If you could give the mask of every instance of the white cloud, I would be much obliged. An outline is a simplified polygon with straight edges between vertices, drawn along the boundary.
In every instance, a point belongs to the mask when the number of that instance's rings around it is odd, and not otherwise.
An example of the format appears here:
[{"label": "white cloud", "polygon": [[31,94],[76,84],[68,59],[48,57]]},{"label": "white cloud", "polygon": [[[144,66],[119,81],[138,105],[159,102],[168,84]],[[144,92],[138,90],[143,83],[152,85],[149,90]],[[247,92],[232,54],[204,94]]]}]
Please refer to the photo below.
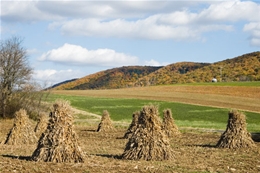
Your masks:
[{"label": "white cloud", "polygon": [[215,3],[211,5],[206,9],[202,10],[199,14],[199,18],[209,22],[234,22],[243,20],[248,21],[260,21],[260,12],[259,14],[260,9],[260,5],[254,2],[249,1],[231,0],[229,1],[223,1],[219,3]]},{"label": "white cloud", "polygon": [[250,34],[250,41],[252,45],[256,46],[260,46],[260,22],[252,22],[250,23],[245,25],[244,27],[244,31],[249,32]]},{"label": "white cloud", "polygon": [[178,11],[173,11],[169,13],[159,13],[151,15],[145,18],[140,18],[137,20],[131,20],[120,18],[116,19],[104,20],[97,18],[73,19],[60,24],[62,33],[64,34],[89,36],[108,37],[131,38],[153,39],[156,40],[169,39],[180,40],[201,39],[203,33],[207,32],[223,30],[224,31],[230,31],[234,30],[234,23],[242,21],[260,21],[260,5],[253,2],[235,0],[233,1],[226,1],[214,2],[208,7],[196,12],[191,12],[190,10],[186,9]]},{"label": "white cloud", "polygon": [[58,20],[63,19],[63,17],[56,14],[51,14],[41,10],[42,9],[37,8],[37,5],[39,1],[27,0],[29,1],[17,1],[14,0],[10,1],[1,1],[1,19],[5,21],[12,22],[33,22],[43,20]]},{"label": "white cloud", "polygon": [[163,63],[161,63],[152,59],[148,61],[146,61],[145,60],[144,65],[149,66],[164,66],[170,64],[165,62]]},{"label": "white cloud", "polygon": [[100,21],[96,19],[80,19],[74,20],[67,22],[63,25],[62,25],[61,29],[64,34],[77,35],[104,37],[134,38],[151,39],[159,40],[160,39],[178,39],[197,38],[197,31],[185,26],[181,26],[157,25],[157,16],[153,16],[142,20],[133,21],[129,21],[122,19],[118,19],[110,21],[104,22]]},{"label": "white cloud", "polygon": [[[61,29],[62,34],[78,35],[98,37],[136,38],[141,39],[163,40],[167,39],[180,40],[204,40],[203,35],[206,32],[219,31],[232,31],[238,29],[236,24],[256,22],[260,22],[260,5],[258,1],[249,1],[235,0],[223,1],[219,0],[205,1],[152,1],[85,1],[36,1],[31,0],[27,1],[5,1],[1,2],[1,19],[5,21],[32,22],[46,20],[50,21],[48,29],[52,30]],[[251,44],[257,44],[258,37],[251,33],[258,32],[257,28],[256,31],[250,31],[252,37]]]},{"label": "white cloud", "polygon": [[80,71],[70,70],[72,69],[62,70],[58,70],[50,69],[46,69],[44,70],[35,70],[33,76],[34,80],[36,81],[44,87],[48,87],[50,86],[66,80],[82,77],[83,75]]},{"label": "white cloud", "polygon": [[134,56],[127,55],[123,53],[119,53],[113,50],[109,49],[105,49],[89,50],[80,46],[76,45],[68,44],[67,43],[63,45],[63,46],[56,49],[51,50],[46,53],[43,54],[39,59],[39,60],[44,61],[50,61],[67,65],[86,66],[113,66],[111,67],[117,66],[130,65],[134,65],[138,64],[138,58]]},{"label": "white cloud", "polygon": [[66,0],[60,1],[55,1],[51,0],[45,1],[41,1],[29,0],[25,1],[13,0],[7,1],[1,1],[1,18],[6,21],[31,22],[39,21],[43,20],[47,20],[51,21],[56,20],[83,17],[108,19],[117,18],[138,18],[146,16],[148,14],[164,12],[182,8],[186,5],[193,3],[187,2],[173,2],[175,3],[164,1],[87,1],[89,0],[71,1]]}]

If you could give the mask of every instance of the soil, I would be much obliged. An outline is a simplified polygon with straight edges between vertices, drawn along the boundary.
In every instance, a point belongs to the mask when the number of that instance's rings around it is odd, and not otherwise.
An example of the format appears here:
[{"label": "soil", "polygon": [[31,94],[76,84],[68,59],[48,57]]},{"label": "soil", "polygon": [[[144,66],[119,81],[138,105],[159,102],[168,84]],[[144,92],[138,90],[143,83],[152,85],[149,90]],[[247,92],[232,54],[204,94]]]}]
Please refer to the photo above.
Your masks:
[{"label": "soil", "polygon": [[81,112],[86,116],[86,119],[74,122],[74,128],[79,138],[80,145],[85,155],[85,163],[56,163],[38,162],[30,161],[30,157],[37,145],[22,145],[16,146],[2,144],[6,136],[13,124],[13,120],[0,120],[0,125],[1,129],[0,134],[0,173],[7,173],[13,172],[26,173],[74,173],[111,172],[117,173],[120,172],[124,173],[137,172],[154,172],[158,173],[163,172],[183,173],[206,172],[234,172],[238,173],[253,172],[260,172],[260,134],[253,134],[257,148],[249,150],[245,149],[233,150],[216,148],[215,146],[220,138],[221,132],[208,131],[197,129],[181,129],[181,135],[176,137],[171,138],[170,142],[172,150],[174,151],[174,159],[163,161],[144,161],[126,160],[120,159],[128,139],[122,139],[127,129],[127,126],[116,126],[116,131],[102,133],[96,132],[100,117]]},{"label": "soil", "polygon": [[[85,163],[51,163],[30,161],[30,158],[37,145],[22,145],[16,146],[3,144],[7,134],[13,125],[13,120],[4,120],[0,119],[0,173],[7,173],[14,172],[25,173],[90,173],[94,172],[103,173],[112,172],[116,173],[145,172],[197,173],[214,172],[223,173],[231,172],[240,173],[251,173],[260,172],[260,133],[251,134],[257,147],[253,149],[240,149],[236,150],[224,149],[220,149],[215,147],[223,132],[215,130],[184,128],[180,129],[181,135],[171,138],[170,142],[172,150],[174,151],[174,156],[171,160],[161,161],[146,161],[124,160],[121,157],[128,139],[122,139],[129,125],[124,122],[120,122],[114,123],[117,131],[101,133],[96,132],[101,116],[77,110],[75,110],[75,115],[74,128],[79,138],[79,143],[85,155]],[[186,86],[163,86],[159,87],[144,87],[128,89],[112,90],[65,91],[56,91],[52,93],[86,96],[119,98],[130,98],[153,99],[161,100],[214,106],[219,107],[237,108],[251,111],[260,112],[260,87],[234,87]],[[77,114],[81,115],[81,119],[77,119]],[[82,115],[86,118],[82,120]]]},{"label": "soil", "polygon": [[190,86],[167,85],[163,86],[140,87],[132,88],[117,89],[103,90],[54,90],[50,92],[57,94],[77,95],[80,96],[111,98],[128,98],[141,99],[156,100],[177,102],[184,103],[217,107],[224,108],[231,108],[248,111],[260,113],[260,87],[252,87],[230,86]]}]

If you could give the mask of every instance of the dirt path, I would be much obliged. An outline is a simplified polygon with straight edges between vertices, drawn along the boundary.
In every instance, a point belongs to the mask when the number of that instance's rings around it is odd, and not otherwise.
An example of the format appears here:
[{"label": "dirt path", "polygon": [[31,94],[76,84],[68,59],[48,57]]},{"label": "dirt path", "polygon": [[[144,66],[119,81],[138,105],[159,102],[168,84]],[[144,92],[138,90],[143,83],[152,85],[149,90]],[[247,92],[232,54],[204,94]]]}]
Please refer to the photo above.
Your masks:
[{"label": "dirt path", "polygon": [[[80,110],[76,108],[72,107],[72,110],[75,116],[76,116],[75,121],[76,122],[86,122],[93,125],[94,124],[96,124],[100,122],[102,116],[97,114],[91,113],[86,111]],[[114,126],[119,126],[128,127],[130,122],[120,121],[112,121]],[[79,119],[78,120],[77,115],[80,114],[84,116],[86,117],[83,119]]]},{"label": "dirt path", "polygon": [[94,117],[94,119],[99,119],[100,120],[101,119],[101,115],[96,114],[92,113],[77,109],[77,108],[72,107],[72,110],[74,114],[80,114],[90,117]]}]

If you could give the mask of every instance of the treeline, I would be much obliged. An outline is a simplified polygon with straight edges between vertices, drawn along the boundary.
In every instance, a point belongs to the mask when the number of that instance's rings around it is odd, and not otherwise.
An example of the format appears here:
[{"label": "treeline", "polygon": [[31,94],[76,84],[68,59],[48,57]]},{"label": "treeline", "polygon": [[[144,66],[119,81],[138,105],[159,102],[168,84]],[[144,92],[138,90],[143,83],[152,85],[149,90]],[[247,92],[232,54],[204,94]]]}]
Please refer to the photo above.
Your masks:
[{"label": "treeline", "polygon": [[57,89],[67,89],[75,90],[94,89],[112,89],[128,87],[132,86],[137,80],[151,73],[156,71],[162,67],[140,66],[124,66],[126,67],[115,68],[103,71],[83,77],[72,82],[70,82],[58,86],[54,88]]},{"label": "treeline", "polygon": [[199,63],[185,62],[173,64],[164,67],[160,69],[154,73],[149,74],[149,75],[139,79],[136,84],[140,86],[168,84],[181,83],[189,83],[210,82],[214,77],[219,81],[225,82],[238,81],[260,81],[260,52],[254,52],[247,54],[231,59],[229,59],[211,64],[203,63]]},{"label": "treeline", "polygon": [[183,62],[171,64],[163,67],[137,66],[132,66],[116,68],[103,71],[99,72],[59,86],[54,89],[84,89],[113,89],[118,88],[133,87],[155,85],[171,84],[180,83],[189,83],[210,82],[214,77],[219,81],[225,82],[236,81],[260,81],[260,52],[255,52],[247,54],[241,56],[214,63],[205,63]]}]

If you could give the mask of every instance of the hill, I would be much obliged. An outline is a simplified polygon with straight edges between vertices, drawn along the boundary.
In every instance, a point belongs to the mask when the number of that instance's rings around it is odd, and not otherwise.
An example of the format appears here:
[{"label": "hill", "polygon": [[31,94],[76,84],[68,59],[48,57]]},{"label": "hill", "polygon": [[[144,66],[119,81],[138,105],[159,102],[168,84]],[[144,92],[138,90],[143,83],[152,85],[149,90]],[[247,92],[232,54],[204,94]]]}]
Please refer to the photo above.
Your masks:
[{"label": "hill", "polygon": [[146,76],[138,80],[135,85],[140,86],[168,84],[181,83],[207,82],[211,82],[212,78],[216,78],[219,81],[227,82],[234,81],[260,81],[260,52],[255,52],[247,54],[231,59],[229,59],[211,64],[186,62],[171,64],[162,68],[157,71]]},{"label": "hill", "polygon": [[132,86],[132,83],[136,82],[138,79],[160,69],[162,67],[141,66],[125,66],[123,67],[115,68],[103,71],[93,74],[84,77],[68,83],[57,86],[55,89],[70,89],[74,90],[81,89],[81,90],[88,89],[101,89],[114,88],[114,89],[118,88],[122,88]]},{"label": "hill", "polygon": [[182,83],[187,83],[192,82],[190,79],[186,78],[184,78],[185,74],[188,74],[192,72],[202,68],[211,64],[207,63],[203,63],[185,62],[179,62],[181,63],[176,63],[168,65],[160,69],[155,72],[141,78],[135,83],[135,86],[140,86],[159,85],[163,84]]},{"label": "hill", "polygon": [[260,52],[252,52],[254,53],[244,54],[244,55],[218,62],[212,63],[206,63],[184,62],[175,63],[162,67],[138,66],[131,66],[115,68],[99,72],[76,80],[68,83],[57,86],[55,89],[70,89],[74,90],[81,89],[110,89],[130,87],[140,86],[159,85],[166,84],[183,83],[206,82],[210,82],[214,76],[218,81],[223,81],[227,82],[232,81],[260,81]]},{"label": "hill", "polygon": [[79,78],[74,78],[76,79],[72,79],[68,80],[55,84],[48,88],[46,89],[51,89],[57,87],[61,85],[68,84],[66,83],[72,82],[78,79]]}]

